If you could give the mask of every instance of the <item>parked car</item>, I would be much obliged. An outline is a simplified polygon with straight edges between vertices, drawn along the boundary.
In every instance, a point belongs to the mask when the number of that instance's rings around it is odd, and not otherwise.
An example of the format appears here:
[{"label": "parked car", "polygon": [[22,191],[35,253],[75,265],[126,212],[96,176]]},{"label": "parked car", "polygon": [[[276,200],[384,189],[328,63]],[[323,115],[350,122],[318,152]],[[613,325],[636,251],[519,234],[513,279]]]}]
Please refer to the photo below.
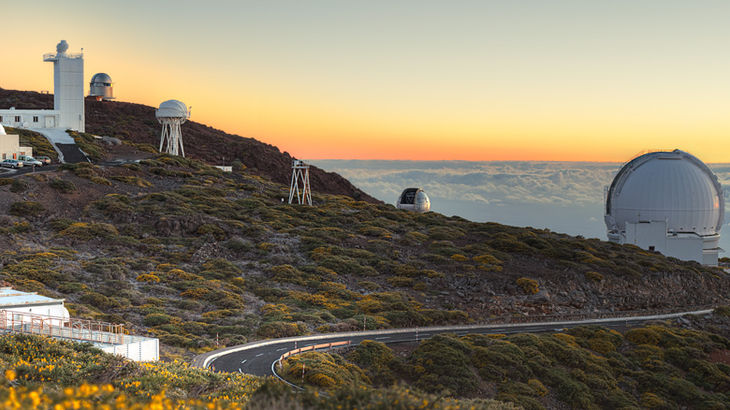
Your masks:
[{"label": "parked car", "polygon": [[42,162],[46,165],[50,164],[52,163],[52,159],[50,157],[44,156],[39,156],[34,158]]},{"label": "parked car", "polygon": [[0,166],[4,167],[15,168],[19,168],[23,167],[23,162],[15,159],[6,159],[1,162],[0,161]]},{"label": "parked car", "polygon": [[43,166],[44,164],[40,161],[30,156],[24,155],[19,155],[18,160],[22,161],[24,166],[33,166],[31,165],[39,166]]}]

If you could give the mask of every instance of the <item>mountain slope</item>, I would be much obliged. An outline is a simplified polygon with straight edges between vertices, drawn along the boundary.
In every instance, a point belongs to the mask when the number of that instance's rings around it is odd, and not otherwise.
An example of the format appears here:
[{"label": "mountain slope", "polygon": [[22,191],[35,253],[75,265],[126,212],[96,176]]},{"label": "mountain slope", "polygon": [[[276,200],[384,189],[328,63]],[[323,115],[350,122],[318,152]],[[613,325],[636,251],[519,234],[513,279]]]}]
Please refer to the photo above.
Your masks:
[{"label": "mountain slope", "polygon": [[[252,138],[246,138],[224,132],[193,121],[187,121],[182,127],[187,156],[201,160],[214,165],[229,165],[237,159],[254,172],[279,183],[288,184],[291,177],[291,164],[293,157],[272,145],[263,143]],[[161,127],[155,119],[155,108],[139,104],[119,102],[98,102],[92,99],[86,99],[86,131],[97,135],[117,137],[129,142],[149,144],[158,147]],[[310,181],[313,191],[350,196],[357,200],[372,202],[380,202],[357,188],[339,175],[310,166]],[[53,95],[33,92],[0,89],[0,107],[14,107],[18,109],[37,109],[53,107]]]}]

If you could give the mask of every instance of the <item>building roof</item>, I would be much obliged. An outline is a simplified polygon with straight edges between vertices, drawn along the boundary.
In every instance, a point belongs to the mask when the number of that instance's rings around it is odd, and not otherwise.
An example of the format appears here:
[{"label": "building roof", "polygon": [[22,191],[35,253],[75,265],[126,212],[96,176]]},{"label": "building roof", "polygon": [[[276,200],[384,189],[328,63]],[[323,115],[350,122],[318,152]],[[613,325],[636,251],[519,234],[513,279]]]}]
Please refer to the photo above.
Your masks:
[{"label": "building roof", "polygon": [[36,305],[63,304],[64,299],[55,299],[40,295],[34,292],[30,293],[17,290],[10,287],[2,287],[0,290],[0,309],[11,306]]}]

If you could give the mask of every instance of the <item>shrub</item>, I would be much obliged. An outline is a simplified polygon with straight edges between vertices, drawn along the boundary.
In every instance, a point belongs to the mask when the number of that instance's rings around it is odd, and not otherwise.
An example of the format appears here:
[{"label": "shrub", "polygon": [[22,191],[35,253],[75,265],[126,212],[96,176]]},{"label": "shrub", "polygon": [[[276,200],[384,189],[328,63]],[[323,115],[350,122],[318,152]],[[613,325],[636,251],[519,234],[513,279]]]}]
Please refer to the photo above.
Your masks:
[{"label": "shrub", "polygon": [[646,344],[651,345],[657,345],[660,339],[660,335],[652,329],[646,328],[634,328],[636,329],[631,329],[625,334],[625,338],[631,342],[638,345]]},{"label": "shrub", "polygon": [[521,287],[525,293],[531,294],[535,294],[539,292],[539,289],[537,281],[527,278],[523,277],[516,280],[517,285]]},{"label": "shrub", "polygon": [[167,314],[159,313],[150,313],[144,317],[143,321],[144,325],[149,326],[157,326],[171,323],[173,318]]},{"label": "shrub", "polygon": [[25,191],[29,188],[29,185],[23,180],[19,178],[14,178],[16,179],[13,179],[11,184],[10,191],[14,193],[21,193]]},{"label": "shrub", "polygon": [[76,186],[71,182],[63,179],[58,178],[54,178],[49,181],[49,185],[53,188],[63,193],[70,193],[76,190]]},{"label": "shrub", "polygon": [[101,238],[108,239],[116,237],[120,234],[119,233],[116,228],[112,225],[104,223],[93,223],[77,222],[70,225],[70,226],[58,233],[58,235],[82,240],[90,240],[96,238]]},{"label": "shrub", "polygon": [[152,273],[149,273],[145,274],[137,275],[136,280],[139,282],[155,283],[159,283],[160,282],[160,278],[156,275]]},{"label": "shrub", "polygon": [[593,271],[587,271],[589,272],[585,272],[585,277],[590,280],[595,282],[599,282],[603,280],[603,275],[597,272]]},{"label": "shrub", "polygon": [[21,202],[16,202],[12,203],[9,209],[8,213],[11,215],[23,217],[31,217],[39,215],[45,211],[44,207],[40,203],[32,201],[23,201]]},{"label": "shrub", "polygon": [[304,334],[306,331],[306,325],[300,322],[292,323],[278,321],[274,322],[266,323],[259,327],[257,334],[264,338],[275,338],[296,336]]}]

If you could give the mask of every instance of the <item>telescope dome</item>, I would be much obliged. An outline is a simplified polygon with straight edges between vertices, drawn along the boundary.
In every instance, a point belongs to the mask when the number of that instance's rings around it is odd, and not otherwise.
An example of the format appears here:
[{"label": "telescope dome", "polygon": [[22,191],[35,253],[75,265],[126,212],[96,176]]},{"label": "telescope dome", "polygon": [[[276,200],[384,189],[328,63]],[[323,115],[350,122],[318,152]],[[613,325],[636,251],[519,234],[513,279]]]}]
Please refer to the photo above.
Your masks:
[{"label": "telescope dome", "polygon": [[189,118],[189,112],[187,106],[182,102],[178,100],[168,100],[161,103],[156,113],[156,118]]},{"label": "telescope dome", "polygon": [[720,230],[724,219],[724,199],[721,185],[715,175],[701,160],[686,152],[679,150],[668,152],[652,152],[639,156],[623,166],[614,179],[608,191],[606,202],[606,223],[609,233],[625,230],[626,223],[632,224],[661,221],[666,222],[667,233],[693,233],[700,236],[716,235]]},{"label": "telescope dome", "polygon": [[399,197],[396,205],[398,209],[403,209],[418,212],[428,212],[430,209],[430,200],[426,193],[420,188],[406,188]]}]

